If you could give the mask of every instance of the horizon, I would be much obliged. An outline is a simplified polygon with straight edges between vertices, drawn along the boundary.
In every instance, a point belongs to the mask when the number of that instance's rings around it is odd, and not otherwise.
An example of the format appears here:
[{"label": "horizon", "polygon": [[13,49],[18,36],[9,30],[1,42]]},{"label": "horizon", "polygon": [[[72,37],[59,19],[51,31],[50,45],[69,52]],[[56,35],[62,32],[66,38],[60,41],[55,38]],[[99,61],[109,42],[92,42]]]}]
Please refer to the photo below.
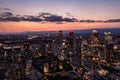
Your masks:
[{"label": "horizon", "polygon": [[[52,30],[52,31],[24,31],[24,32],[0,32],[0,35],[3,35],[3,34],[26,34],[26,33],[47,33],[50,32],[50,33],[54,33],[54,32],[56,33],[56,32],[62,31],[63,33],[66,33],[66,32],[71,32],[71,31],[75,33],[91,33],[92,30],[97,30],[99,33],[104,33],[104,32],[114,32],[114,34],[116,34],[116,32],[118,33],[118,30],[120,29],[120,27],[116,27],[116,28],[91,28],[91,29],[76,29],[76,30]],[[82,32],[80,32],[81,30]],[[116,31],[117,28],[117,31]],[[111,30],[112,30],[112,31]],[[78,32],[79,31],[79,32]],[[83,32],[84,31],[84,32]]]},{"label": "horizon", "polygon": [[16,32],[20,32],[39,31],[50,31],[69,30],[81,30],[85,29],[104,28],[120,28],[120,14],[119,16],[120,10],[119,12],[120,5],[120,1],[116,0],[90,0],[59,0],[39,0],[41,1],[25,0],[27,1],[22,0],[18,1],[14,0],[11,1],[7,0],[0,0],[0,33],[3,32],[3,33]]}]

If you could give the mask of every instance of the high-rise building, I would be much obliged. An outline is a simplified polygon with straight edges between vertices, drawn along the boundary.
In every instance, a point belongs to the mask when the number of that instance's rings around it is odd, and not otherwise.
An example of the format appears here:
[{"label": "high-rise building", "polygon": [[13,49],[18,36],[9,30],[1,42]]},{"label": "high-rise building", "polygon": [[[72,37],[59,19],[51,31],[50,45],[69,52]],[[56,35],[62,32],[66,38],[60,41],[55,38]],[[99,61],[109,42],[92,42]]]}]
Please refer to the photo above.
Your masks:
[{"label": "high-rise building", "polygon": [[70,49],[71,51],[74,50],[75,37],[74,32],[70,32],[67,40],[68,40],[69,51]]},{"label": "high-rise building", "polygon": [[24,42],[24,51],[25,55],[28,55],[30,50],[30,44],[27,40],[27,42]]},{"label": "high-rise building", "polygon": [[4,49],[2,43],[0,43],[0,59],[1,61],[4,57],[5,50]]},{"label": "high-rise building", "polygon": [[63,36],[63,32],[61,31],[59,31],[58,34],[55,39],[56,42],[59,46],[62,45]]},{"label": "high-rise building", "polygon": [[98,45],[99,41],[99,34],[97,30],[92,30],[92,37],[93,43],[95,46]]}]

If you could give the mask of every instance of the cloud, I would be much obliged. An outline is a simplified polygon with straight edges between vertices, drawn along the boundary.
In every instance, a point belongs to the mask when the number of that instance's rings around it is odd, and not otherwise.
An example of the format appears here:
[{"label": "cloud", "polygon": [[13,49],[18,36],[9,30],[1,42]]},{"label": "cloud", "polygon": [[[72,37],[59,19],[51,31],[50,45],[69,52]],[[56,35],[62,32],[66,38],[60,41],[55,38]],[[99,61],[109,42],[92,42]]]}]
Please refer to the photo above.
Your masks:
[{"label": "cloud", "polygon": [[20,19],[16,16],[14,16],[12,12],[2,12],[4,13],[0,13],[0,21],[4,22],[5,21],[20,21]]},{"label": "cloud", "polygon": [[14,13],[8,12],[4,12],[0,14],[0,21],[3,22],[7,22],[11,21],[15,22],[24,21],[37,22],[41,22],[43,20],[39,18],[39,17],[27,15],[23,16],[17,15],[12,14]]},{"label": "cloud", "polygon": [[65,14],[69,17],[74,18],[74,17],[71,13],[67,13]]},{"label": "cloud", "polygon": [[45,13],[41,13],[37,16],[27,15],[22,16],[20,15],[15,15],[11,12],[2,12],[4,13],[0,13],[0,21],[4,22],[13,21],[17,22],[21,21],[25,21],[36,22],[43,22],[41,21],[50,22],[60,23],[65,22],[74,22],[77,20],[74,18],[70,18],[66,17],[64,18],[61,16],[55,15],[57,14]]},{"label": "cloud", "polygon": [[98,22],[105,23],[109,23],[120,22],[120,19],[110,19],[106,20],[81,20],[78,22],[82,22],[93,23]]},{"label": "cloud", "polygon": [[62,16],[51,15],[49,16],[43,16],[44,20],[50,22],[59,22],[63,21],[63,20]]},{"label": "cloud", "polygon": [[4,12],[0,14],[1,17],[9,17],[13,16],[13,13],[9,12]]},{"label": "cloud", "polygon": [[[43,23],[44,21],[44,23],[49,22],[53,22],[57,24],[61,24],[65,22],[79,22],[84,23],[82,22],[93,23],[98,22],[105,23],[112,22],[110,23],[116,22],[120,22],[120,19],[111,19],[103,21],[104,20],[88,20],[90,19],[86,20],[79,20],[75,18],[70,16],[66,17],[60,16],[55,14],[47,13],[39,13],[38,16],[26,15],[16,15],[9,11],[5,12],[0,13],[0,22],[11,22],[9,21],[16,22],[24,21],[35,22],[39,22]],[[68,13],[66,14],[70,15],[70,13]]]},{"label": "cloud", "polygon": [[52,15],[51,16],[45,17],[44,18],[45,21],[52,22],[75,22],[75,19],[71,18],[63,18],[62,16]]},{"label": "cloud", "polygon": [[81,20],[78,22],[85,22],[90,23],[101,22],[105,22],[102,20]]},{"label": "cloud", "polygon": [[39,13],[39,16],[37,17],[42,17],[46,16],[55,15],[55,14],[48,13],[46,12],[42,12],[44,13]]},{"label": "cloud", "polygon": [[35,22],[39,22],[44,21],[42,19],[36,16],[24,15],[25,16],[21,17],[21,21],[28,21]]},{"label": "cloud", "polygon": [[7,8],[0,8],[0,10],[11,11],[11,9]]},{"label": "cloud", "polygon": [[11,21],[15,21],[16,22],[21,21],[21,19],[16,17],[8,17],[4,18],[0,18],[0,21],[4,22]]},{"label": "cloud", "polygon": [[109,23],[114,22],[120,22],[120,19],[110,19],[103,22],[111,22]]},{"label": "cloud", "polygon": [[93,22],[97,22],[94,20],[80,20],[80,22],[86,22],[90,23]]},{"label": "cloud", "polygon": [[120,19],[110,19],[106,20],[81,20],[78,22],[82,22],[93,23],[98,22],[105,23],[109,23],[120,22]]},{"label": "cloud", "polygon": [[73,18],[64,18],[63,20],[67,22],[77,22],[77,19]]},{"label": "cloud", "polygon": [[47,13],[42,13],[38,16],[41,17],[44,21],[53,22],[75,22],[77,20],[73,18],[63,18],[63,16],[59,16],[55,14]]}]

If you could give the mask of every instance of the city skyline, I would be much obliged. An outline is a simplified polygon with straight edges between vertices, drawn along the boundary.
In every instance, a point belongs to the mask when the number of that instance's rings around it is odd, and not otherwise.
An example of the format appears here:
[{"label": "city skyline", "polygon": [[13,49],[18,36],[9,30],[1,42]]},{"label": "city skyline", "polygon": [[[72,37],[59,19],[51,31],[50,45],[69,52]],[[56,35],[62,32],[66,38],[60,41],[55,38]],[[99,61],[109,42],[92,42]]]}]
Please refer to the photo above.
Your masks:
[{"label": "city skyline", "polygon": [[74,30],[83,29],[102,28],[113,28],[120,27],[120,15],[119,17],[120,10],[119,12],[120,5],[120,1],[116,0],[35,0],[37,1],[31,0],[19,0],[21,1],[13,0],[12,1],[6,0],[1,0],[0,3],[0,32],[16,32],[35,31],[42,31],[61,30]]}]

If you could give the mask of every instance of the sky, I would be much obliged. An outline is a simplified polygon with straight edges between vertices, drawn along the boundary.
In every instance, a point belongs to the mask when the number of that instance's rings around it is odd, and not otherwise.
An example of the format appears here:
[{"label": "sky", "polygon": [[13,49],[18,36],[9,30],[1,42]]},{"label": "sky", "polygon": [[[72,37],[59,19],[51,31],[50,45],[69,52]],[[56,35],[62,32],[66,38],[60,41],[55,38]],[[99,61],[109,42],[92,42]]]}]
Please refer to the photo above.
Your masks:
[{"label": "sky", "polygon": [[103,28],[109,28],[120,27],[120,0],[0,0],[0,32],[16,32],[35,31],[42,31],[61,30],[73,30],[84,29]]}]

